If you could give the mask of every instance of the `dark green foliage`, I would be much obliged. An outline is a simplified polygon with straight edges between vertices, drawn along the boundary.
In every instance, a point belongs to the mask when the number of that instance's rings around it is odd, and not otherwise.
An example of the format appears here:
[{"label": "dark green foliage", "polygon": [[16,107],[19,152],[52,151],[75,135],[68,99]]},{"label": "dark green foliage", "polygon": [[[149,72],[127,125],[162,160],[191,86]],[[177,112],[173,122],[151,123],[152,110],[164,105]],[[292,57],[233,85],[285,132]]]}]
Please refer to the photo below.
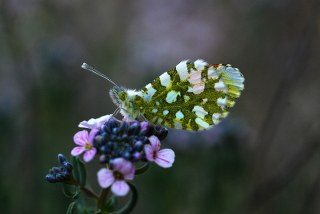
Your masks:
[{"label": "dark green foliage", "polygon": [[79,183],[80,186],[85,186],[86,184],[86,176],[87,178],[85,166],[83,162],[81,161],[79,157],[72,157],[72,161],[74,169],[73,171],[75,180]]}]

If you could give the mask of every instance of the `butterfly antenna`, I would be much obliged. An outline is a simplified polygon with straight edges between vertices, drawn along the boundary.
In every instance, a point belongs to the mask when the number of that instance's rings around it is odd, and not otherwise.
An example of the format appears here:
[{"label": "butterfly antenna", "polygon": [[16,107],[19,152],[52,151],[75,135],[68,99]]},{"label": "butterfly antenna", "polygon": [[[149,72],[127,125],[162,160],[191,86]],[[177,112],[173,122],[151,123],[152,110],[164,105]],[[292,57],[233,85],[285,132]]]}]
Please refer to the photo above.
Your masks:
[{"label": "butterfly antenna", "polygon": [[114,85],[118,87],[120,87],[108,77],[97,70],[86,63],[83,63],[81,67],[82,68],[88,71],[92,72],[97,75],[105,79]]}]

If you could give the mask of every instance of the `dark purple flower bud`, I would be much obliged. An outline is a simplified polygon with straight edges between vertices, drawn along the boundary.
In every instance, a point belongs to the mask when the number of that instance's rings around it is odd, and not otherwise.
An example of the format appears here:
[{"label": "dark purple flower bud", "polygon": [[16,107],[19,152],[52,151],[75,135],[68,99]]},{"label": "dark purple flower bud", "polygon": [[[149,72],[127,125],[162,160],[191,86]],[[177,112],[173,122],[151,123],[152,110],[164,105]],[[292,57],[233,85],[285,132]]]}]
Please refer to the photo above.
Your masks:
[{"label": "dark purple flower bud", "polygon": [[72,176],[72,171],[73,167],[70,162],[66,159],[64,155],[60,154],[58,156],[58,161],[60,164],[60,166],[58,167],[53,167],[49,170],[49,174],[46,175],[46,180],[51,183],[62,182],[64,182],[70,180]]},{"label": "dark purple flower bud", "polygon": [[100,163],[104,164],[109,162],[109,160],[110,160],[108,156],[103,154],[103,156],[102,154],[99,158]]}]

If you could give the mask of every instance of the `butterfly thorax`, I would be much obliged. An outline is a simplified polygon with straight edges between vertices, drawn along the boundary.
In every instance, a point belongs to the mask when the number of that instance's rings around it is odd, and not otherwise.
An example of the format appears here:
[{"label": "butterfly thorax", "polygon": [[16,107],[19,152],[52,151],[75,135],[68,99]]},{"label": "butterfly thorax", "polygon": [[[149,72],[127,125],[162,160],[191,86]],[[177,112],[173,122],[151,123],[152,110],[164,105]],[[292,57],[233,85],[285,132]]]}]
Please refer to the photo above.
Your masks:
[{"label": "butterfly thorax", "polygon": [[136,100],[140,98],[141,98],[142,94],[140,91],[132,90],[133,89],[128,89],[124,87],[114,86],[116,87],[111,88],[109,92],[110,96],[115,104],[120,108],[120,113],[126,118],[135,119],[140,118],[143,114],[144,112],[136,104]]}]

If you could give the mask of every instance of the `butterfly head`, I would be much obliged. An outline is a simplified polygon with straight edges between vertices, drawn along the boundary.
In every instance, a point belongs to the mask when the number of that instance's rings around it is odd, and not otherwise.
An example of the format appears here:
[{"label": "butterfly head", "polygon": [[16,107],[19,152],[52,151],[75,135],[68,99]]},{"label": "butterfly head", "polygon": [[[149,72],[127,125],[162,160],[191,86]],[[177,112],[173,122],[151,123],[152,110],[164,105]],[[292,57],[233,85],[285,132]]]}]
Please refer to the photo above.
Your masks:
[{"label": "butterfly head", "polygon": [[126,94],[127,89],[125,87],[116,86],[112,87],[109,91],[109,94],[111,98],[115,105],[116,105],[121,108],[121,107],[123,103],[127,98],[127,92]]},{"label": "butterfly head", "polygon": [[114,86],[114,87],[110,89],[109,94],[111,98],[115,105],[117,105],[120,109],[120,113],[125,117],[134,119],[140,116],[140,112],[138,108],[135,106],[134,102],[137,96],[142,96],[140,91],[138,91],[130,89],[120,86]]}]

